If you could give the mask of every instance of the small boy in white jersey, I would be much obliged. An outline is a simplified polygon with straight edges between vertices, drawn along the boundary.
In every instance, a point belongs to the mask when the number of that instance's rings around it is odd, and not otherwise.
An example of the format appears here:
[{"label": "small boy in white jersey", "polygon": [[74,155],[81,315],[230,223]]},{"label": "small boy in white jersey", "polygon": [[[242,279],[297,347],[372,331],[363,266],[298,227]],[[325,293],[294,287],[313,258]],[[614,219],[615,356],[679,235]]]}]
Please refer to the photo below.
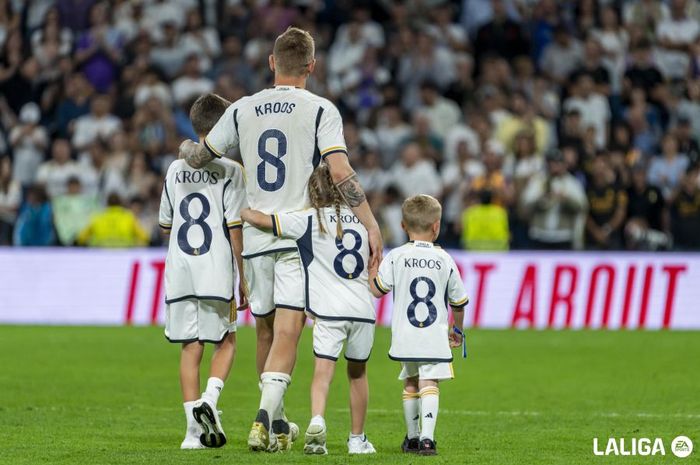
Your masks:
[{"label": "small boy in white jersey", "polygon": [[[401,362],[402,368],[399,379],[404,381],[403,404],[407,433],[402,446],[403,452],[434,456],[437,452],[434,435],[439,403],[439,381],[453,378],[451,348],[461,346],[464,314],[463,307],[469,302],[461,277],[454,261],[445,251],[432,243],[439,235],[442,207],[436,199],[427,195],[418,195],[409,198],[402,204],[402,227],[408,235],[410,242],[389,252],[377,270],[370,270],[371,289],[374,296],[379,297],[393,290],[394,298],[392,321],[392,341],[388,357]],[[454,326],[449,327],[448,304],[452,307]]]},{"label": "small boy in white jersey", "polygon": [[[176,160],[168,167],[161,200],[159,223],[164,232],[170,234],[165,269],[166,312],[165,335],[170,342],[181,344],[180,379],[187,424],[186,435],[181,445],[181,449],[197,449],[205,447],[221,447],[227,442],[218,414],[217,403],[232,364],[235,352],[236,308],[234,293],[236,269],[241,270],[242,235],[241,231],[240,210],[245,204],[245,183],[241,167],[230,159],[213,160],[200,169],[190,168],[184,160]],[[231,103],[213,93],[201,97],[193,104],[190,115],[195,131],[203,138]],[[204,393],[200,394],[200,366],[206,341],[215,344],[210,373]],[[241,307],[245,305],[245,296],[240,286]]]},{"label": "small boy in white jersey", "polygon": [[369,245],[367,231],[345,202],[333,182],[327,165],[323,163],[314,171],[309,180],[309,197],[312,208],[295,212],[268,215],[259,211],[244,209],[241,214],[243,221],[259,228],[270,228],[275,236],[296,239],[305,276],[306,296],[305,311],[315,322],[313,332],[313,346],[316,359],[313,382],[311,388],[312,418],[305,435],[304,454],[327,454],[325,412],[329,389],[338,359],[345,343],[345,357],[348,362],[347,371],[350,384],[351,432],[348,442],[348,453],[353,454],[375,454],[375,449],[365,436],[364,429],[369,393],[366,371],[366,364],[371,352],[374,336],[375,313],[368,282]]}]

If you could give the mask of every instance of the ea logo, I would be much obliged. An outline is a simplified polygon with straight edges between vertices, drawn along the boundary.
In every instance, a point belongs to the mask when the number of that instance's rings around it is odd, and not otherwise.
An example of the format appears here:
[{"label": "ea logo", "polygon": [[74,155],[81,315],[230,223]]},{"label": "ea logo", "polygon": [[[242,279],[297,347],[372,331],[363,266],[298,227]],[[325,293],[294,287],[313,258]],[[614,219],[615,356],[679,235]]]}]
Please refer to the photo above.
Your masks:
[{"label": "ea logo", "polygon": [[672,440],[671,446],[671,450],[674,455],[680,458],[686,458],[692,453],[693,449],[693,443],[688,437],[684,436],[679,436]]}]

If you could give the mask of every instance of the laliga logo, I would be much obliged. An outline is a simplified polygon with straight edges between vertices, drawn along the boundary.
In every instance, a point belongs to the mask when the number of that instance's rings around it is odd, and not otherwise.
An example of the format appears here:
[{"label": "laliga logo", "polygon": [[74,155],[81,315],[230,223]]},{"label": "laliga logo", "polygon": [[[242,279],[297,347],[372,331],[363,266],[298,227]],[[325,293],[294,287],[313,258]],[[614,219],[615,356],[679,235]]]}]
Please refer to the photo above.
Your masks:
[{"label": "laliga logo", "polygon": [[[604,450],[600,450],[598,438],[593,438],[593,453],[597,456],[607,456],[611,455],[620,456],[633,456],[666,455],[664,444],[661,438],[655,438],[653,441],[648,438],[631,438],[629,442],[622,438],[609,438],[606,446]],[[686,458],[693,452],[693,444],[689,437],[683,436],[677,436],[671,443],[671,452],[676,456],[680,458]]]}]

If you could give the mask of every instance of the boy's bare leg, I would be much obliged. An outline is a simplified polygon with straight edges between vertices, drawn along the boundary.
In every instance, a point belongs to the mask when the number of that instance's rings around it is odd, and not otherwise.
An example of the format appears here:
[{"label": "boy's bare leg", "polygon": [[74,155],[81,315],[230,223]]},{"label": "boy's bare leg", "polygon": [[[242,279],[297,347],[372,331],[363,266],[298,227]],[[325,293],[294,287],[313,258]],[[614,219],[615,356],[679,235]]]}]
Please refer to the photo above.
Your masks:
[{"label": "boy's bare leg", "polygon": [[200,365],[204,350],[204,345],[196,340],[195,342],[183,343],[182,346],[180,364],[180,381],[182,392],[184,402],[190,402],[199,399],[200,395]]},{"label": "boy's bare leg", "polygon": [[324,418],[329,389],[331,383],[334,375],[336,363],[335,361],[321,358],[316,358],[313,378],[311,386],[311,408],[312,420],[317,417]]},{"label": "boy's bare leg", "polygon": [[264,371],[265,366],[272,344],[274,334],[273,329],[275,317],[274,313],[266,317],[256,317],[256,366],[259,378]]},{"label": "boy's bare leg", "polygon": [[210,377],[215,377],[225,382],[230,372],[235,355],[236,349],[236,332],[231,332],[221,342],[216,345],[214,352],[212,356],[210,372]]},{"label": "boy's bare leg", "polygon": [[362,435],[364,432],[364,428],[369,398],[369,391],[368,382],[366,374],[366,363],[348,361],[347,371],[350,387],[351,432],[354,435]]}]

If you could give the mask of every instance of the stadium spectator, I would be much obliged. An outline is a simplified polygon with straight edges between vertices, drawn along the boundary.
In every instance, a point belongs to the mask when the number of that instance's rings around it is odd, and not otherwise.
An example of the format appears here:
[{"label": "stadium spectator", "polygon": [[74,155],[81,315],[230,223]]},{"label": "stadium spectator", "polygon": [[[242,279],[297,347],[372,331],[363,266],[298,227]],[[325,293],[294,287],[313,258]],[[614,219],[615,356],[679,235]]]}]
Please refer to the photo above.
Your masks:
[{"label": "stadium spectator", "polygon": [[122,206],[122,202],[118,194],[109,194],[106,209],[92,217],[87,225],[78,235],[77,240],[79,244],[91,247],[112,248],[122,248],[144,246],[149,243],[149,235],[138,222],[137,218],[132,211]]},{"label": "stadium spectator", "polygon": [[110,113],[111,109],[111,100],[109,96],[104,94],[99,94],[92,98],[90,106],[90,113],[76,119],[74,123],[72,137],[72,143],[76,150],[81,152],[87,149],[93,142],[99,138],[105,139],[109,137],[121,128],[121,122],[119,118]]},{"label": "stadium spectator", "polygon": [[489,55],[495,55],[504,57],[508,59],[512,59],[517,56],[528,53],[529,45],[527,37],[523,34],[521,25],[509,16],[507,6],[505,0],[491,0],[492,15],[491,19],[483,24],[477,31],[474,46],[478,63],[482,57]]},{"label": "stadium spectator", "polygon": [[691,64],[690,59],[691,46],[697,39],[700,34],[700,24],[693,18],[689,17],[686,11],[687,4],[686,0],[670,0],[669,4],[670,10],[670,17],[660,20],[656,29],[656,38],[660,46],[658,52],[657,60],[663,74],[669,79],[683,79],[687,74]]},{"label": "stadium spectator", "polygon": [[540,154],[545,152],[550,144],[550,128],[546,121],[535,113],[534,108],[528,100],[527,96],[521,92],[515,92],[511,98],[511,113],[504,117],[496,127],[495,136],[502,145],[509,151],[513,150],[515,139],[518,133],[525,129],[529,129],[534,134],[537,151]]},{"label": "stadium spectator", "polygon": [[683,176],[680,188],[678,192],[671,201],[671,210],[673,229],[674,245],[677,250],[700,250],[700,171],[697,167],[687,171]]},{"label": "stadium spectator", "polygon": [[575,236],[581,234],[582,217],[587,209],[587,202],[585,193],[581,185],[572,175],[567,172],[563,156],[558,150],[552,150],[547,155],[547,168],[546,173],[539,173],[531,178],[522,195],[521,204],[525,217],[530,217],[529,237],[531,246],[536,249],[572,249],[579,239]]},{"label": "stadium spectator", "polygon": [[60,195],[55,196],[51,201],[53,213],[53,219],[59,244],[67,246],[74,245],[78,234],[81,231],[87,226],[92,215],[100,211],[101,205],[95,195],[90,195],[83,192],[80,180],[76,175],[68,179],[66,192]]},{"label": "stadium spectator", "polygon": [[625,227],[625,241],[628,249],[654,250],[670,246],[669,225],[668,211],[661,191],[658,187],[649,185],[646,178],[646,166],[637,163],[632,170],[631,186],[627,190],[628,203],[627,208],[627,221]]},{"label": "stadium spectator", "polygon": [[36,103],[30,102],[22,107],[19,114],[19,124],[10,131],[9,138],[13,149],[14,157],[14,168],[13,177],[24,186],[28,186],[34,182],[37,170],[43,159],[43,155],[48,143],[48,133],[44,127],[39,124],[41,116],[39,107]]},{"label": "stadium spectator", "polygon": [[419,194],[427,194],[436,197],[440,197],[442,190],[441,179],[433,163],[426,158],[423,150],[418,144],[412,142],[403,147],[400,160],[396,162],[391,170],[392,178],[392,184],[396,186],[401,194],[405,198]]},{"label": "stadium spectator", "polygon": [[449,130],[459,122],[461,117],[461,112],[456,103],[441,96],[436,85],[432,81],[427,81],[422,84],[420,89],[421,111],[428,119],[432,131],[441,141],[444,140]]},{"label": "stadium spectator", "polygon": [[18,181],[12,179],[12,163],[9,157],[5,156],[0,158],[0,245],[12,245],[12,234],[13,228],[21,202],[21,187]]},{"label": "stadium spectator", "polygon": [[679,184],[682,177],[688,166],[688,157],[678,152],[678,144],[674,135],[669,133],[664,136],[661,146],[661,153],[652,160],[649,169],[648,175],[649,183],[660,188],[665,198],[669,200],[674,190]]},{"label": "stadium spectator", "polygon": [[611,118],[611,114],[607,97],[601,94],[596,91],[594,77],[586,73],[581,73],[574,84],[571,88],[571,95],[568,99],[564,101],[563,107],[565,111],[578,110],[581,116],[581,123],[584,129],[592,127],[595,131],[595,140],[597,148],[603,148],[607,145],[608,131],[608,124]]},{"label": "stadium spectator", "polygon": [[467,250],[490,251],[496,251],[509,250],[509,234],[508,213],[503,206],[493,203],[491,191],[485,189],[478,192],[477,203],[466,208],[462,215],[462,245]]},{"label": "stadium spectator", "polygon": [[615,176],[604,155],[600,154],[593,162],[591,181],[587,194],[589,208],[586,223],[586,248],[597,250],[619,249],[622,245],[622,227],[625,220],[628,204],[627,193],[615,184]]},{"label": "stadium spectator", "polygon": [[173,81],[171,88],[175,103],[181,105],[187,101],[194,99],[203,94],[211,92],[214,87],[214,83],[209,79],[202,75],[199,55],[195,53],[191,53],[186,59],[183,65],[181,76]]},{"label": "stadium spectator", "polygon": [[15,225],[13,243],[22,246],[45,246],[52,245],[55,239],[52,218],[52,209],[47,197],[45,190],[39,186],[33,186],[27,190],[25,203],[21,208]]},{"label": "stadium spectator", "polygon": [[108,2],[101,2],[94,5],[90,11],[90,28],[80,35],[76,43],[75,59],[90,83],[100,93],[108,93],[118,76],[118,67],[122,62],[123,40],[120,32],[110,24],[109,9]]},{"label": "stadium spectator", "polygon": [[65,139],[55,139],[52,144],[51,149],[51,159],[41,164],[38,169],[35,181],[39,184],[43,185],[50,199],[66,193],[68,189],[68,183],[70,179],[80,175],[80,169],[76,162],[71,159],[71,149],[70,142]]},{"label": "stadium spectator", "polygon": [[540,64],[541,69],[548,77],[558,84],[564,86],[569,75],[579,67],[583,61],[583,49],[579,41],[571,35],[564,25],[560,25],[555,28],[554,33],[554,40],[544,49]]}]

